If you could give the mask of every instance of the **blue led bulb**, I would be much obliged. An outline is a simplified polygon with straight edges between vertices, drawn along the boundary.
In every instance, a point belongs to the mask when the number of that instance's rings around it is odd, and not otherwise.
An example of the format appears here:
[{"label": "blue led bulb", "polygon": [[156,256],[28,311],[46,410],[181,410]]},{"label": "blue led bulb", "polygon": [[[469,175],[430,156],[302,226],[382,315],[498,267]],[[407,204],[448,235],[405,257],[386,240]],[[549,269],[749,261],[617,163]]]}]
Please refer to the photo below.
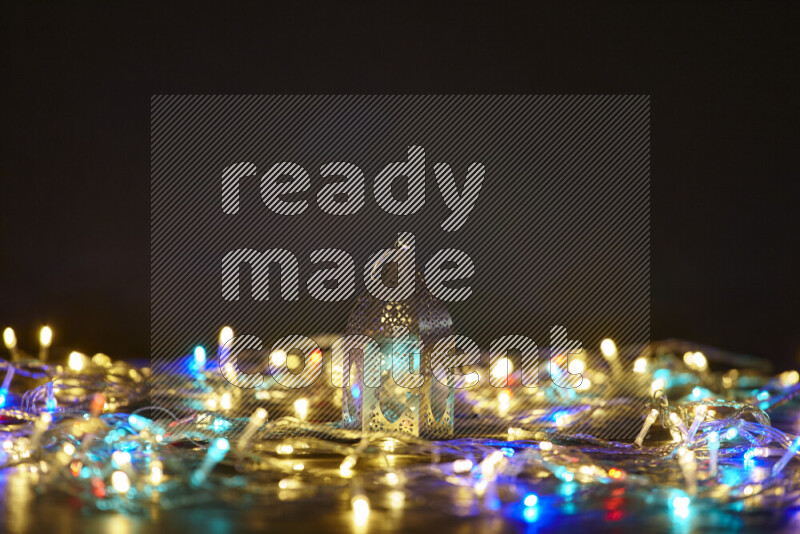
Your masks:
[{"label": "blue led bulb", "polygon": [[136,414],[131,414],[128,419],[130,426],[139,432],[145,429],[147,429],[156,434],[164,435],[166,432],[166,428],[151,420]]},{"label": "blue led bulb", "polygon": [[230,445],[228,440],[224,438],[220,438],[215,441],[212,447],[209,448],[208,455],[214,462],[218,462],[223,459],[230,448]]}]

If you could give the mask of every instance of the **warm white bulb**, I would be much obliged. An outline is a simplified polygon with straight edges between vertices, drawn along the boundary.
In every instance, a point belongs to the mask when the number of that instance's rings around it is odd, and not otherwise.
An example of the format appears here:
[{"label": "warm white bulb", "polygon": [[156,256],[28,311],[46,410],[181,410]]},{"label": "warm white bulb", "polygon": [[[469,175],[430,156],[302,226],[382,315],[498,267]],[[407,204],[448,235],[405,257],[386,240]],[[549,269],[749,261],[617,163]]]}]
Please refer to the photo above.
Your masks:
[{"label": "warm white bulb", "polygon": [[569,423],[570,419],[569,415],[558,415],[555,419],[556,427],[561,428],[565,426]]},{"label": "warm white bulb", "polygon": [[13,329],[7,326],[3,333],[3,337],[4,343],[7,349],[11,349],[15,348],[17,343],[15,333]]},{"label": "warm white bulb", "polygon": [[276,452],[279,454],[285,455],[292,454],[294,449],[292,445],[288,444],[281,444],[276,447]]},{"label": "warm white bulb", "polygon": [[353,476],[352,468],[355,464],[355,460],[347,456],[344,461],[340,465],[340,476],[344,478],[349,478]]},{"label": "warm white bulb", "polygon": [[122,451],[115,451],[112,455],[112,460],[117,466],[121,466],[126,465],[131,463],[131,457],[130,453]]},{"label": "warm white bulb", "polygon": [[307,415],[308,415],[309,403],[308,399],[302,398],[295,401],[294,406],[296,414],[299,419],[306,419]]},{"label": "warm white bulb", "polygon": [[698,351],[694,353],[693,358],[693,362],[696,367],[701,370],[707,368],[707,360],[703,353]]},{"label": "warm white bulb", "polygon": [[68,359],[68,367],[74,371],[78,372],[82,370],[84,365],[84,355],[78,352],[70,352]]},{"label": "warm white bulb", "polygon": [[43,326],[40,331],[40,345],[45,348],[49,348],[52,341],[52,337],[53,333],[51,328],[47,326]]},{"label": "warm white bulb", "polygon": [[469,388],[475,385],[479,382],[479,375],[476,373],[470,373],[466,375],[464,375],[464,379],[465,387]]},{"label": "warm white bulb", "polygon": [[800,381],[800,374],[797,370],[793,370],[782,373],[779,375],[781,383],[786,387],[796,384]]},{"label": "warm white bulb", "polygon": [[225,326],[220,330],[219,341],[220,346],[224,346],[233,339],[234,335],[233,329],[229,326]]},{"label": "warm white bulb", "polygon": [[617,355],[617,349],[615,344],[613,340],[609,338],[605,338],[601,343],[600,348],[602,353],[604,357],[611,358]]},{"label": "warm white bulb", "polygon": [[111,366],[112,362],[111,358],[107,355],[102,353],[96,353],[91,359],[93,364],[102,367],[107,367]]},{"label": "warm white bulb", "polygon": [[665,384],[664,380],[659,378],[659,379],[654,380],[651,385],[651,391],[654,392],[660,391],[664,389]]},{"label": "warm white bulb", "polygon": [[270,356],[270,360],[273,365],[277,367],[280,367],[284,365],[287,359],[287,355],[285,351],[281,350],[275,350]]},{"label": "warm white bulb", "polygon": [[498,379],[504,379],[512,374],[514,367],[512,362],[506,357],[500,357],[497,361],[493,366],[491,370],[491,374],[494,378]]},{"label": "warm white bulb", "polygon": [[637,358],[634,362],[633,371],[636,373],[645,373],[647,368],[647,360],[644,358]]},{"label": "warm white bulb", "polygon": [[587,378],[583,376],[581,383],[574,389],[581,391],[585,391],[589,389],[591,385],[591,381]]},{"label": "warm white bulb", "polygon": [[352,500],[352,504],[354,516],[354,520],[357,525],[364,525],[366,522],[370,512],[370,507],[369,502],[366,497],[362,496],[358,496]]},{"label": "warm white bulb", "polygon": [[468,459],[458,459],[453,462],[453,469],[454,473],[465,473],[470,471],[473,467],[473,462]]},{"label": "warm white bulb", "polygon": [[154,462],[151,466],[150,478],[152,485],[158,486],[161,482],[163,478],[163,468],[160,462]]},{"label": "warm white bulb", "polygon": [[582,374],[585,369],[585,364],[581,359],[576,359],[569,362],[568,369],[569,373],[574,374]]},{"label": "warm white bulb", "polygon": [[112,474],[111,479],[113,488],[119,493],[127,493],[130,488],[130,480],[128,476],[125,472],[121,471],[116,471]]}]

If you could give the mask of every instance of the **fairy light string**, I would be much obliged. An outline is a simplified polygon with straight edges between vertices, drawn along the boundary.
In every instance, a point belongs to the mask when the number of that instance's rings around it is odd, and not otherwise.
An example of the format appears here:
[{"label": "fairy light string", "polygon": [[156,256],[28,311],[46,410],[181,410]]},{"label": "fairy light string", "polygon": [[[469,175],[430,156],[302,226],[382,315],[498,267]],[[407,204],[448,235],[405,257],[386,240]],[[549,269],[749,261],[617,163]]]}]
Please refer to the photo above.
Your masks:
[{"label": "fairy light string", "polygon": [[[789,402],[798,392],[799,375],[792,371],[763,379],[763,386],[746,392],[728,373],[714,375],[704,354],[694,351],[673,358],[684,367],[676,374],[693,375],[707,392],[669,399],[673,388],[656,361],[636,359],[631,373],[657,383],[650,400],[640,406],[642,429],[632,442],[616,442],[569,430],[592,415],[593,410],[554,407],[546,413],[511,420],[506,438],[429,441],[404,433],[359,431],[309,420],[309,399],[292,406],[294,415],[274,418],[262,407],[241,418],[227,416],[225,406],[233,401],[206,372],[205,350],[194,350],[192,368],[175,392],[190,407],[214,399],[215,409],[205,409],[186,419],[157,408],[133,410],[148,400],[149,370],[99,354],[92,357],[73,352],[61,363],[43,349],[39,359],[25,357],[12,333],[4,335],[10,358],[0,363],[3,374],[0,466],[23,468],[35,474],[37,491],[58,491],[74,495],[97,509],[138,513],[151,506],[186,507],[216,499],[235,504],[245,501],[265,506],[330,500],[347,491],[354,525],[367,525],[373,509],[410,509],[422,502],[454,515],[509,514],[534,522],[543,506],[562,509],[577,490],[584,510],[600,507],[608,488],[623,488],[630,495],[658,499],[679,518],[686,518],[696,506],[791,507],[800,495],[800,438],[772,427],[768,412]],[[602,353],[613,374],[623,373],[614,343],[604,339]],[[546,415],[555,421],[550,429],[532,424]],[[49,348],[53,333],[48,330],[39,349]],[[218,351],[224,351],[231,332],[221,335]],[[657,429],[665,439],[647,441]],[[513,367],[510,361],[503,363],[502,376]]]}]

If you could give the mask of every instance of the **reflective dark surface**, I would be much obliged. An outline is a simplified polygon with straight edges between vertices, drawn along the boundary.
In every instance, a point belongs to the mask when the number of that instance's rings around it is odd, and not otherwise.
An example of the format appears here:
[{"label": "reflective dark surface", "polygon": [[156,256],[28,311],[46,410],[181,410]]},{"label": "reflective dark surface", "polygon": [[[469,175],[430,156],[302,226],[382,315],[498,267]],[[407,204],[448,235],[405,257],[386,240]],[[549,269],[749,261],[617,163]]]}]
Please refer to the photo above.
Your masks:
[{"label": "reflective dark surface", "polygon": [[800,531],[800,511],[775,514],[768,512],[738,514],[714,510],[692,511],[687,518],[676,517],[666,508],[649,508],[645,503],[623,497],[612,497],[606,500],[606,509],[589,513],[551,514],[545,506],[539,506],[535,513],[526,514],[521,510],[503,511],[494,516],[475,518],[450,517],[424,508],[407,511],[380,509],[375,504],[365,525],[355,526],[349,504],[344,497],[319,508],[279,507],[279,513],[267,513],[256,508],[237,509],[225,506],[210,505],[197,508],[166,511],[154,509],[148,514],[131,516],[113,512],[101,513],[89,511],[68,496],[38,497],[17,480],[19,475],[6,473],[0,478],[3,494],[1,521],[8,533],[56,532],[129,534],[143,532],[205,532],[213,534],[229,534],[241,532],[336,532],[359,534],[408,531],[488,534],[503,532],[639,532],[680,534],[722,532],[752,533],[771,532],[789,533]]}]

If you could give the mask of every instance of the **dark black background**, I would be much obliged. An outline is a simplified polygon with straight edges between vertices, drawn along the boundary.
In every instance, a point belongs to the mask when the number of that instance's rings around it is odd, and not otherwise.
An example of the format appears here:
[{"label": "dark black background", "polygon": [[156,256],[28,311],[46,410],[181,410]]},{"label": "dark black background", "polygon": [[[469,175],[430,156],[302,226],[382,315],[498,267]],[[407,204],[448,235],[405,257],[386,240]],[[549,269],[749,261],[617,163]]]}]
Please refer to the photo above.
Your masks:
[{"label": "dark black background", "polygon": [[23,346],[34,346],[37,329],[44,321],[55,328],[59,345],[129,357],[147,356],[149,341],[149,107],[152,94],[396,93],[615,93],[652,95],[652,337],[681,337],[770,358],[780,367],[795,366],[800,355],[798,332],[797,190],[798,110],[798,9],[793,2],[640,2],[460,3],[434,7],[426,3],[352,2],[286,3],[255,2],[174,4],[134,2],[13,3],[2,8],[2,156],[0,160],[0,324],[15,326]]}]

